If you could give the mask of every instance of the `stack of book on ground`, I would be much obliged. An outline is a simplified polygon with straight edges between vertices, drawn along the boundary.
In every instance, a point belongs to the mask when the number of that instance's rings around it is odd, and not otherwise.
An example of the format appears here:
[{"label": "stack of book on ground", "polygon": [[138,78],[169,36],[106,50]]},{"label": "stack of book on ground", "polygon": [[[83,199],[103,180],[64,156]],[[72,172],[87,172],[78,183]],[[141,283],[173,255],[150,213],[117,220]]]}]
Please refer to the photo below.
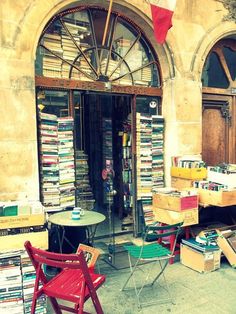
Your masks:
[{"label": "stack of book on ground", "polygon": [[152,191],[155,191],[156,188],[160,188],[164,187],[164,119],[162,116],[156,115],[152,115],[152,183],[153,181]]},{"label": "stack of book on ground", "polygon": [[[22,279],[22,283],[24,303],[24,314],[30,314],[31,312],[31,307],[35,282],[36,276],[35,270],[33,266],[27,253],[23,252],[21,256],[21,265]],[[36,313],[41,314],[47,313],[47,306],[46,297],[45,295],[41,295],[41,296],[37,301],[36,309]]]},{"label": "stack of book on ground", "polygon": [[94,208],[95,201],[94,199],[92,190],[89,179],[89,178],[88,155],[83,152],[85,151],[76,151],[76,206],[78,206],[86,210],[93,210]]},{"label": "stack of book on ground", "polygon": [[60,200],[59,181],[58,146],[58,124],[56,115],[44,113],[40,112],[39,117],[39,139],[40,161],[40,166],[41,188],[41,195],[43,204],[47,211],[54,211],[60,209]]},{"label": "stack of book on ground", "polygon": [[192,189],[179,190],[171,187],[166,187],[164,188],[160,188],[155,190],[153,194],[153,211],[155,216],[155,220],[167,224],[174,224],[179,222],[183,222],[183,227],[198,224],[199,217],[198,206],[198,195],[196,190]]},{"label": "stack of book on ground", "polygon": [[60,201],[60,205],[62,209],[68,206],[75,206],[75,174],[74,155],[73,138],[73,134],[74,122],[72,117],[63,117],[58,119],[58,147],[59,169],[59,181]]},{"label": "stack of book on ground", "polygon": [[152,169],[152,115],[144,115],[137,112],[136,119],[136,134],[137,156],[137,199],[142,200],[143,207],[144,217],[146,224],[152,223],[154,218],[152,208],[152,190],[153,186]]},{"label": "stack of book on ground", "polygon": [[10,313],[15,314],[24,313],[24,305],[22,284],[21,261],[20,251],[14,253],[8,252],[10,253],[1,253],[0,256],[0,313]]},{"label": "stack of book on ground", "polygon": [[182,243],[180,249],[180,259],[182,264],[192,269],[202,273],[210,272],[216,270],[220,268],[221,255],[221,251],[217,243],[218,234],[217,234],[216,230],[208,230],[204,232],[201,232],[200,235],[195,238],[191,238],[187,240],[182,238]]}]

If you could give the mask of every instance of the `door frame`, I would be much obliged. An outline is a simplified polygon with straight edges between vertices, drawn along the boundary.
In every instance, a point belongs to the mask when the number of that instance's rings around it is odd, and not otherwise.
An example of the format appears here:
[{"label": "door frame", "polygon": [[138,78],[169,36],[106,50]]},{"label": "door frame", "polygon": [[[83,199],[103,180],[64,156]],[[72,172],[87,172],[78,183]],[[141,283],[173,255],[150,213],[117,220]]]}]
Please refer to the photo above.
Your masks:
[{"label": "door frame", "polygon": [[[221,110],[222,117],[225,118],[226,123],[225,124],[225,137],[226,145],[225,158],[224,162],[229,163],[236,163],[236,158],[235,154],[236,150],[236,129],[235,125],[236,121],[235,115],[236,117],[236,96],[223,94],[219,95],[220,94],[209,93],[209,89],[207,93],[203,93],[202,98],[202,113],[204,110],[204,105],[208,108],[213,108]],[[202,146],[203,148],[203,143]]]}]

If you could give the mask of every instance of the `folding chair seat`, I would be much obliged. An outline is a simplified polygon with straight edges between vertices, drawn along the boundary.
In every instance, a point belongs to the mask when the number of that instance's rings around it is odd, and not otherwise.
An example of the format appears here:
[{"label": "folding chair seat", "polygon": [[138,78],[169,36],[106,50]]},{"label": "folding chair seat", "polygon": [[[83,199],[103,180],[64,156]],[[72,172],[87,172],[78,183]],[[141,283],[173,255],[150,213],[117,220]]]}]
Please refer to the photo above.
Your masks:
[{"label": "folding chair seat", "polygon": [[[130,267],[130,273],[127,279],[122,288],[123,292],[131,278],[133,282],[133,287],[135,291],[137,298],[139,308],[143,306],[155,303],[161,301],[170,301],[174,303],[172,298],[170,292],[164,273],[166,268],[169,263],[169,260],[173,259],[178,235],[181,229],[182,222],[176,224],[163,226],[158,222],[147,226],[143,238],[142,243],[143,244],[139,246],[134,244],[125,246],[124,247],[128,252],[129,263]],[[164,288],[167,290],[169,297],[163,300],[156,300],[148,302],[141,302],[141,293],[143,292],[143,288],[147,286],[153,286],[156,281],[161,277],[161,274],[164,281]],[[145,275],[145,279],[141,278],[142,285],[137,287],[137,280],[138,270],[142,270]],[[157,240],[155,243],[147,244],[146,239],[150,234],[156,233]],[[172,243],[171,251],[165,244],[167,236],[169,238],[174,236],[175,241]],[[153,280],[149,280],[152,272],[153,276]],[[155,262],[155,266],[151,263],[148,265],[148,261],[149,262]],[[157,271],[156,275],[153,274]],[[144,271],[145,266],[145,273]]]},{"label": "folding chair seat", "polygon": [[[31,314],[35,313],[37,299],[43,294],[49,297],[49,299],[56,314],[62,314],[62,310],[69,312],[82,314],[83,313],[88,313],[84,311],[84,303],[91,298],[97,314],[103,314],[103,311],[97,295],[96,290],[105,282],[105,276],[99,274],[95,274],[92,269],[88,268],[86,261],[84,257],[84,253],[82,250],[77,254],[61,254],[49,252],[33,247],[29,241],[25,241],[25,247],[27,252],[36,271],[36,276],[31,310]],[[47,279],[43,271],[42,266],[45,264],[54,267],[60,268],[61,272],[50,280]],[[60,302],[60,305],[57,299],[72,302],[74,306],[68,306]]]}]

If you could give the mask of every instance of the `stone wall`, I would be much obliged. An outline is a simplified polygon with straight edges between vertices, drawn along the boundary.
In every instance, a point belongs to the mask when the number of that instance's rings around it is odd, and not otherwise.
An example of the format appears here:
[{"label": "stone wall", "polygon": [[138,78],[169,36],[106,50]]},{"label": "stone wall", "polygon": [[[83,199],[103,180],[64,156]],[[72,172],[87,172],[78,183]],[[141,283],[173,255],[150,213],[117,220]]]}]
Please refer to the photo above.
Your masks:
[{"label": "stone wall", "polygon": [[[19,1],[7,0],[2,0],[0,6],[0,66],[1,70],[0,81],[1,118],[0,139],[0,200],[11,200],[27,198],[33,200],[39,200],[38,160],[36,122],[35,88],[34,81],[34,63],[36,47],[43,28],[53,15],[66,8],[82,4],[94,4],[108,7],[109,2],[104,0],[100,1],[44,0],[23,0]],[[167,182],[169,178],[170,156],[178,154],[188,154],[201,153],[201,72],[206,57],[213,44],[225,36],[229,36],[235,33],[235,24],[231,22],[222,22],[222,17],[227,13],[219,2],[212,0],[184,0],[178,1],[173,21],[173,26],[168,35],[166,44],[162,46],[156,44],[153,35],[149,3],[144,0],[127,1],[123,0],[115,0],[112,8],[126,15],[143,29],[155,48],[160,61],[163,80],[163,114],[166,120],[165,160],[166,164]]]}]

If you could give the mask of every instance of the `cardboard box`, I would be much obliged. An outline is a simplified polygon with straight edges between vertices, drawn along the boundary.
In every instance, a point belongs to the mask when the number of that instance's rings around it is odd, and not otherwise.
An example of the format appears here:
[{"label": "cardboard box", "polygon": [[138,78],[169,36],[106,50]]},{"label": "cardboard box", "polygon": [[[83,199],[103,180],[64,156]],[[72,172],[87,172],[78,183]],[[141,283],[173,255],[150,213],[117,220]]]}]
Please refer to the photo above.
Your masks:
[{"label": "cardboard box", "polygon": [[45,221],[45,215],[43,212],[42,214],[26,215],[16,216],[0,217],[0,229],[18,228],[25,227],[35,226],[44,225]]},{"label": "cardboard box", "polygon": [[32,232],[24,233],[13,235],[1,236],[0,239],[0,251],[18,250],[22,250],[25,249],[24,246],[25,241],[29,240],[30,242],[31,240],[32,245],[42,249],[48,249],[48,232],[46,229],[45,231],[37,232]]},{"label": "cardboard box", "polygon": [[188,267],[201,273],[206,273],[219,269],[220,267],[221,250],[212,251],[206,252],[200,252],[191,248],[186,245],[181,244],[180,249],[180,260],[182,264]]},{"label": "cardboard box", "polygon": [[183,226],[188,226],[198,224],[199,214],[198,209],[193,209],[180,212],[173,211],[165,209],[159,208],[153,206],[153,213],[156,221],[157,221],[168,224],[173,224],[184,221],[183,222]]},{"label": "cardboard box", "polygon": [[197,180],[190,179],[187,179],[175,177],[171,177],[171,187],[181,190],[182,189],[191,188],[193,187],[193,183]]},{"label": "cardboard box", "polygon": [[197,180],[204,179],[207,177],[207,169],[205,168],[185,168],[175,167],[171,167],[171,176],[175,177],[179,177],[181,178]]},{"label": "cardboard box", "polygon": [[213,182],[220,184],[227,185],[229,189],[230,188],[236,188],[236,173],[226,174],[210,170],[210,167],[208,167],[207,170],[207,180]]},{"label": "cardboard box", "polygon": [[156,193],[154,194],[153,195],[153,206],[160,208],[168,209],[174,211],[180,211],[192,209],[197,209],[198,207],[198,197],[197,195],[183,196],[175,195],[160,193]]},{"label": "cardboard box", "polygon": [[199,204],[206,205],[210,205],[217,206],[221,207],[226,206],[236,205],[236,190],[228,191],[222,191],[224,190],[219,191],[215,191],[203,189],[196,189],[198,190],[199,198]]},{"label": "cardboard box", "polygon": [[236,253],[232,246],[230,244],[227,238],[232,236],[232,234],[235,234],[236,230],[236,226],[229,226],[227,227],[222,228],[219,230],[217,230],[219,236],[217,239],[217,243],[220,248],[232,267],[236,268]]}]

